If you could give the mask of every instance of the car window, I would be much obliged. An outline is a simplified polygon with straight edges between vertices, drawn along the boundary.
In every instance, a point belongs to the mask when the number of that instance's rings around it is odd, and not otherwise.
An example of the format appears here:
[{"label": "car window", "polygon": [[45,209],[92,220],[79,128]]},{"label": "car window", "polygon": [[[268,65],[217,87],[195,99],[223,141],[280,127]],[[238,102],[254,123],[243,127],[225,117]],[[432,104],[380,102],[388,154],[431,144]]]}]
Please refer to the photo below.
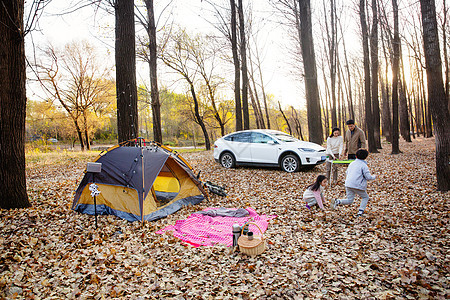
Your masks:
[{"label": "car window", "polygon": [[272,135],[273,135],[280,140],[286,142],[295,142],[299,140],[295,138],[294,137],[287,134],[281,133],[272,133]]},{"label": "car window", "polygon": [[228,141],[242,142],[246,142],[250,143],[251,141],[251,133],[249,132],[241,132],[225,137],[224,139]]},{"label": "car window", "polygon": [[252,135],[252,143],[267,143],[269,141],[274,141],[274,139],[267,135],[257,132],[253,132]]}]

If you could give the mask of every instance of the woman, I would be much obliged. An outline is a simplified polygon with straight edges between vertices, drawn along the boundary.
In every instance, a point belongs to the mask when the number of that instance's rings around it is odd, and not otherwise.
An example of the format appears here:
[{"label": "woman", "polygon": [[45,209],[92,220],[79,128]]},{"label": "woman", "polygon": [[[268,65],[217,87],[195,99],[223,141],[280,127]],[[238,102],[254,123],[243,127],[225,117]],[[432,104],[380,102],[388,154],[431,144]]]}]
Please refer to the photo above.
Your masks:
[{"label": "woman", "polygon": [[326,171],[328,180],[332,182],[336,182],[338,177],[338,171],[337,166],[333,165],[333,180],[331,181],[330,175],[332,167],[332,160],[337,160],[341,156],[343,149],[344,144],[343,142],[343,138],[340,134],[340,128],[333,128],[331,135],[327,139],[327,150],[328,158],[326,162]]}]

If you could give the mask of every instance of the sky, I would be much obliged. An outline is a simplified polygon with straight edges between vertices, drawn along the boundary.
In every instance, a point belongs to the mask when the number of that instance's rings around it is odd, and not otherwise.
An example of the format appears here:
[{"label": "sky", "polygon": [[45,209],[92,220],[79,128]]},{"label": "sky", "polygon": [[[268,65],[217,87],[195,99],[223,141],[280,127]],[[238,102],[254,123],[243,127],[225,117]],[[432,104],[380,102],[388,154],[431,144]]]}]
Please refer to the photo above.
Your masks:
[{"label": "sky", "polygon": [[[28,57],[33,54],[33,46],[37,49],[50,43],[56,47],[61,47],[70,42],[85,39],[94,44],[100,54],[113,65],[114,61],[114,17],[99,11],[95,13],[91,7],[85,8],[70,14],[63,14],[71,3],[64,1],[53,1],[45,8],[43,16],[39,19],[37,30],[27,36],[26,49]],[[300,108],[304,103],[303,82],[296,80],[290,73],[289,66],[290,62],[286,60],[287,53],[285,53],[287,46],[284,31],[274,23],[269,22],[260,39],[266,45],[264,54],[263,69],[263,77],[266,87],[266,93],[273,94],[284,106],[293,105]],[[202,0],[192,0],[188,1],[174,0],[171,6],[170,14],[175,22],[193,33],[199,33],[216,32],[212,26],[205,19],[213,20],[210,11],[210,6]],[[181,84],[178,84],[159,67],[160,82],[172,88],[181,93]],[[137,61],[137,76],[138,84],[144,82],[148,83],[148,64]],[[41,96],[42,92],[36,84],[28,85],[28,96],[32,99]],[[253,9],[260,14],[267,14],[268,8],[266,4]],[[155,7],[157,16],[161,13],[161,7]],[[169,14],[168,10],[164,10],[164,17]]]},{"label": "sky", "polygon": [[[49,43],[57,47],[62,47],[68,43],[85,39],[93,44],[104,60],[114,66],[114,16],[106,14],[102,11],[94,12],[93,7],[87,7],[70,14],[62,14],[67,11],[71,1],[58,1],[54,0],[49,3],[38,23],[38,30],[27,36],[26,49],[28,56],[33,52],[33,45],[37,48],[42,47]],[[253,8],[254,15],[264,19],[264,26],[262,32],[258,37],[263,49],[263,76],[266,94],[273,94],[276,101],[280,101],[283,107],[292,105],[296,108],[305,108],[304,82],[294,75],[297,72],[289,52],[294,46],[288,37],[284,27],[279,25],[279,21],[267,1],[257,1]],[[205,0],[173,0],[170,5],[170,9],[166,9],[161,20],[165,19],[169,15],[172,20],[192,33],[202,33],[215,32],[213,26],[204,19],[215,20],[210,11],[211,7]],[[173,75],[168,75],[160,63],[158,69],[160,86],[168,86],[176,92],[183,93],[182,85],[179,81],[174,83]],[[137,61],[137,78],[138,84],[144,83],[149,85],[148,67],[146,63]],[[31,99],[41,93],[39,88],[35,84],[28,87],[28,95]],[[162,7],[155,6],[156,16],[161,15]],[[349,30],[351,34],[357,33],[358,26]],[[320,35],[314,34],[315,43],[319,42]],[[232,95],[232,87],[230,86],[227,91]],[[160,20],[159,27],[164,22]],[[72,4],[79,1],[72,0]],[[355,43],[360,42],[354,38]],[[318,28],[314,24],[312,28]],[[141,30],[138,34],[144,34]]]}]

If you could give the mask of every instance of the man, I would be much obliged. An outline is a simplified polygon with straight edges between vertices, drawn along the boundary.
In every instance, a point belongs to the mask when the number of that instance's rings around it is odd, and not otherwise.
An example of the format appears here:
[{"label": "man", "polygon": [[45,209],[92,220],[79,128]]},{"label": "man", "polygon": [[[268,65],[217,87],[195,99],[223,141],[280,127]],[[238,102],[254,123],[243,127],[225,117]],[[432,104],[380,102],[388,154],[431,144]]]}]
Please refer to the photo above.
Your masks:
[{"label": "man", "polygon": [[348,154],[347,159],[356,159],[356,151],[366,146],[365,137],[364,131],[356,126],[354,120],[349,119],[346,123],[348,129],[345,135],[344,141],[344,145],[343,156]]}]

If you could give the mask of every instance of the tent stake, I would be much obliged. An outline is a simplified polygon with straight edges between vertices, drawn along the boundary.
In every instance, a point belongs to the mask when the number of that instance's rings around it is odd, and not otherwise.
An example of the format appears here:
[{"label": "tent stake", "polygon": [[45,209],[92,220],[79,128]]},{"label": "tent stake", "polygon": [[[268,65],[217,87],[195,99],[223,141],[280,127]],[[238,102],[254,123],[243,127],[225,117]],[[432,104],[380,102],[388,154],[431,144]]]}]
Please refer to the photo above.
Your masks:
[{"label": "tent stake", "polygon": [[100,173],[101,171],[102,163],[88,162],[87,165],[86,172],[88,173],[92,173],[92,184],[93,189],[91,195],[94,199],[94,205],[95,225],[96,230],[98,227],[97,219],[96,198],[97,193],[99,193],[96,188],[96,186],[94,189],[95,183],[95,173]]}]

